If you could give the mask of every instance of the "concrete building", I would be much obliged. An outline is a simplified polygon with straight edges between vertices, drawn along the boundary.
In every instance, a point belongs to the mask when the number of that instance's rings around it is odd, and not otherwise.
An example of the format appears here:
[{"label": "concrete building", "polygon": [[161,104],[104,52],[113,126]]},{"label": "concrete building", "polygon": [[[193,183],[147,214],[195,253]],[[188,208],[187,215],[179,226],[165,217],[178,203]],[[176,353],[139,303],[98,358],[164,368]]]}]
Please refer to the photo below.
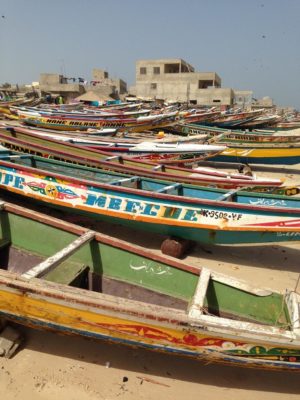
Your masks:
[{"label": "concrete building", "polygon": [[234,93],[232,89],[228,88],[221,88],[221,79],[216,72],[195,72],[195,68],[182,59],[160,59],[158,60],[140,60],[136,62],[136,85],[130,91],[138,97],[145,98],[153,98],[176,102],[187,102],[191,104],[204,105],[225,105],[229,106],[233,105],[234,97]]},{"label": "concrete building", "polygon": [[64,99],[65,102],[71,101],[76,97],[84,93],[85,91],[84,85],[81,83],[69,83],[67,78],[60,74],[56,74],[42,73],[40,75],[39,86],[42,96],[49,93],[54,96],[61,95]]},{"label": "concrete building", "polygon": [[268,96],[266,96],[260,99],[252,99],[254,100],[253,104],[253,108],[267,108],[271,109],[275,107],[273,100],[273,99]]},{"label": "concrete building", "polygon": [[111,93],[113,93],[116,95],[125,94],[127,91],[127,86],[126,82],[121,79],[113,79],[109,78],[109,76],[108,72],[101,69],[93,69],[92,73],[93,79],[90,83],[93,89],[99,89],[102,87],[107,87],[107,86],[111,87]]},{"label": "concrete building", "polygon": [[120,79],[111,79],[106,71],[99,69],[93,69],[92,74],[92,80],[89,82],[81,78],[67,78],[62,75],[45,73],[40,74],[40,78],[39,85],[42,95],[49,93],[54,96],[61,95],[64,99],[66,103],[86,93],[94,92],[96,96],[105,99],[119,99],[119,96],[127,92],[127,83]]},{"label": "concrete building", "polygon": [[234,90],[234,95],[233,104],[236,106],[243,108],[248,108],[252,106],[253,100],[253,91],[246,91],[238,90]]}]

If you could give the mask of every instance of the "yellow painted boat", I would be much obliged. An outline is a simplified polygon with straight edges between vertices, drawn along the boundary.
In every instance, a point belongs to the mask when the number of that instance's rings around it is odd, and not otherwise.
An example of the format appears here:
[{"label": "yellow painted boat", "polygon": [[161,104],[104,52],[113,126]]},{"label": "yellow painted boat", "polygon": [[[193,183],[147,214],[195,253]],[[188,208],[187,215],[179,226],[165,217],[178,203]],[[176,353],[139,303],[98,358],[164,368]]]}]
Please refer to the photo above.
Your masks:
[{"label": "yellow painted boat", "polygon": [[119,343],[210,361],[235,364],[239,366],[300,371],[300,329],[299,306],[300,296],[294,290],[288,291],[283,295],[269,290],[254,288],[246,283],[203,268],[199,269],[165,256],[155,254],[148,250],[42,214],[7,203],[0,203],[0,254],[1,258],[0,281],[0,316],[27,325]]},{"label": "yellow painted boat", "polygon": [[288,165],[300,163],[300,144],[263,144],[243,145],[238,145],[234,146],[230,145],[220,154],[214,157],[210,158],[210,160],[226,162],[233,162],[253,164],[269,164]]}]

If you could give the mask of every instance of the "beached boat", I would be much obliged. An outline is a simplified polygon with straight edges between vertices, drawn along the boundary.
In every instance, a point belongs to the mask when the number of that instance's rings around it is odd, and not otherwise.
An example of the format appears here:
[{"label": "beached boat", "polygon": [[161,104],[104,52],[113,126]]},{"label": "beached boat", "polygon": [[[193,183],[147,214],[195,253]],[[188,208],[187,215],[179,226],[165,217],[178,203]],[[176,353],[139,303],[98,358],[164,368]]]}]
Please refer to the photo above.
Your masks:
[{"label": "beached boat", "polygon": [[300,296],[292,289],[283,294],[251,286],[245,282],[202,268],[198,268],[114,238],[8,203],[0,203],[0,225],[1,231],[0,248],[1,258],[0,281],[0,316],[22,324],[43,329],[48,329],[67,334],[75,334],[97,339],[195,358],[201,361],[218,362],[247,367],[294,370],[300,371],[300,321],[299,308]]},{"label": "beached boat", "polygon": [[270,130],[252,131],[251,132],[239,130],[233,131],[227,129],[221,128],[203,126],[199,126],[192,124],[182,124],[174,126],[180,134],[186,135],[189,142],[198,142],[198,137],[200,142],[203,141],[215,143],[224,143],[228,145],[238,143],[252,143],[250,144],[259,143],[274,143],[278,144],[283,143],[300,143],[300,135],[294,134],[290,134],[287,132],[283,133]]},{"label": "beached boat", "polygon": [[220,116],[213,120],[206,123],[208,125],[210,125],[225,128],[232,128],[237,127],[239,128],[244,124],[254,120],[258,117],[263,114],[263,110],[244,111],[240,111],[238,110],[236,111],[231,111],[233,112],[228,111],[222,112]]},{"label": "beached boat", "polygon": [[226,162],[231,162],[253,164],[261,164],[284,165],[291,165],[300,163],[300,142],[294,144],[286,143],[287,144],[281,143],[280,144],[274,143],[267,144],[263,143],[259,144],[258,143],[252,144],[231,144],[221,153],[210,158],[210,160]]},{"label": "beached boat", "polygon": [[136,144],[117,143],[103,142],[102,144],[87,146],[95,149],[113,154],[125,155],[135,159],[155,161],[156,162],[164,162],[180,164],[192,163],[220,153],[227,148],[223,145],[197,144],[189,144],[179,143],[169,144],[149,142],[143,142]]},{"label": "beached boat", "polygon": [[15,154],[3,149],[0,155],[0,189],[29,200],[65,211],[84,215],[92,219],[100,219],[129,226],[135,228],[205,243],[230,244],[299,241],[300,237],[300,198],[295,198],[254,193],[205,188],[135,176],[128,176],[27,154]]},{"label": "beached boat", "polygon": [[25,124],[33,126],[48,128],[59,130],[69,130],[76,131],[74,130],[87,131],[88,129],[116,128],[121,131],[126,130],[137,132],[143,131],[149,129],[155,129],[165,127],[173,124],[178,118],[178,112],[173,112],[171,113],[161,114],[145,116],[141,116],[136,118],[131,118],[123,117],[117,118],[111,118],[95,117],[91,118],[87,117],[80,117],[76,118],[74,117],[54,116],[50,115],[46,116],[40,116],[35,113],[35,115],[22,117],[22,115],[19,116]]},{"label": "beached boat", "polygon": [[261,178],[239,174],[222,173],[222,171],[204,168],[195,170],[186,168],[172,167],[166,165],[166,162],[159,164],[152,163],[148,161],[134,160],[128,157],[120,156],[112,156],[108,153],[89,149],[51,139],[47,139],[33,134],[21,127],[12,128],[0,130],[0,143],[7,148],[15,151],[35,154],[49,158],[53,158],[77,163],[82,165],[93,166],[98,168],[130,174],[135,176],[139,176],[162,179],[179,183],[189,183],[204,186],[210,186],[229,189],[236,188],[246,188],[251,190],[292,195],[299,192],[298,187],[286,187],[282,185],[283,181],[279,179]]}]

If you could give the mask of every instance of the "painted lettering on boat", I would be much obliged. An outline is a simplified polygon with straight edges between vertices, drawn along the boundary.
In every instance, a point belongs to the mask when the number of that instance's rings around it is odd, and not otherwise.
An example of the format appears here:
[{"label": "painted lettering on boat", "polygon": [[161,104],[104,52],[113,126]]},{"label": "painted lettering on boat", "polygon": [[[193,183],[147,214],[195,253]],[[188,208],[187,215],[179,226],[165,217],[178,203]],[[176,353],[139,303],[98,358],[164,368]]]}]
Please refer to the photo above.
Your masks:
[{"label": "painted lettering on boat", "polygon": [[98,189],[89,186],[74,184],[49,176],[39,176],[35,174],[28,174],[18,173],[12,168],[7,168],[3,167],[0,171],[0,185],[17,189],[29,194],[34,192],[43,198],[43,196],[54,199],[67,201],[70,206],[81,205],[111,211],[117,211],[128,214],[150,217],[157,217],[162,219],[175,220],[189,222],[198,222],[203,218],[218,220],[226,220],[237,221],[241,219],[243,214],[239,213],[206,209],[204,208],[190,208],[183,206],[174,206],[167,204],[144,200],[138,200],[121,197],[117,194],[107,194]]},{"label": "painted lettering on boat", "polygon": [[161,265],[157,265],[151,262],[148,262],[144,261],[139,265],[134,266],[131,260],[129,266],[132,270],[139,272],[139,271],[143,271],[147,274],[152,275],[165,275],[169,276],[173,274],[170,267],[168,266],[164,267]]},{"label": "painted lettering on boat", "polygon": [[295,237],[300,236],[300,232],[277,232],[277,236],[280,237]]},{"label": "painted lettering on boat", "polygon": [[254,200],[250,200],[250,204],[255,205],[273,206],[281,206],[285,207],[287,204],[285,200],[281,199],[272,199],[261,198]]}]

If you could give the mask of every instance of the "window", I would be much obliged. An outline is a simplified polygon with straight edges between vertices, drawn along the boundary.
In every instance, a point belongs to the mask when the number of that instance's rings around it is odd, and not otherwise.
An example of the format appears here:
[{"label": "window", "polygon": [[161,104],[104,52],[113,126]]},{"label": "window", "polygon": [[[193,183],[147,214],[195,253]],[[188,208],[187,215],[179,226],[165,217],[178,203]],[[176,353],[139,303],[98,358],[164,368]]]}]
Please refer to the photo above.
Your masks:
[{"label": "window", "polygon": [[221,100],[217,99],[213,99],[213,103],[221,103]]},{"label": "window", "polygon": [[198,88],[201,89],[205,89],[209,87],[213,87],[213,81],[211,80],[199,80],[198,83]]},{"label": "window", "polygon": [[147,71],[146,67],[141,67],[140,70],[140,74],[142,75],[146,75]]},{"label": "window", "polygon": [[153,67],[153,74],[160,74],[160,67]]},{"label": "window", "polygon": [[151,89],[157,89],[157,83],[151,83],[150,86]]},{"label": "window", "polygon": [[178,63],[174,64],[165,64],[164,67],[164,72],[167,73],[179,73],[180,71],[180,64],[176,64]]}]

